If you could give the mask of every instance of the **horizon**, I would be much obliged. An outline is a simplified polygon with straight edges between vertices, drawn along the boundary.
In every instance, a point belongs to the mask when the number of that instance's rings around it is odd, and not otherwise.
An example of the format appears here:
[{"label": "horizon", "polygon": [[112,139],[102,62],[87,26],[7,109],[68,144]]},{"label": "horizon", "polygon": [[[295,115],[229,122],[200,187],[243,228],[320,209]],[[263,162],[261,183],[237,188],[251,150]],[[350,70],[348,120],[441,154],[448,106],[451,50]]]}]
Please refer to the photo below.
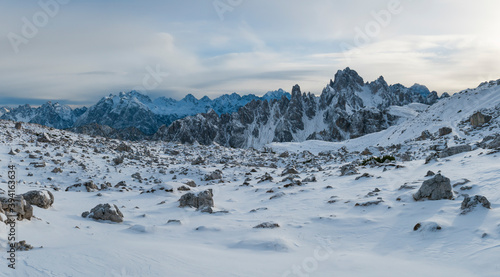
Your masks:
[{"label": "horizon", "polygon": [[[143,90],[153,98],[160,96],[179,99],[190,93],[199,98],[206,96],[211,98],[232,93],[261,95],[276,88],[287,90],[298,83],[303,90],[319,95],[325,84],[339,68],[352,67],[367,80],[374,80],[382,74],[389,84],[400,83],[408,87],[416,83],[425,85],[432,91],[453,93],[476,86],[482,82],[500,78],[500,40],[491,35],[500,21],[495,12],[500,7],[500,3],[490,0],[471,3],[467,1],[442,1],[378,0],[367,2],[356,1],[347,3],[322,0],[312,3],[278,0],[271,3],[263,1],[227,0],[183,2],[167,2],[155,0],[145,3],[130,1],[94,1],[43,0],[27,2],[7,2],[0,13],[6,22],[0,28],[3,38],[0,48],[3,62],[0,66],[0,101],[12,105],[44,103],[51,100],[73,105],[89,105],[105,95],[122,91]],[[425,18],[441,18],[439,25]]]}]

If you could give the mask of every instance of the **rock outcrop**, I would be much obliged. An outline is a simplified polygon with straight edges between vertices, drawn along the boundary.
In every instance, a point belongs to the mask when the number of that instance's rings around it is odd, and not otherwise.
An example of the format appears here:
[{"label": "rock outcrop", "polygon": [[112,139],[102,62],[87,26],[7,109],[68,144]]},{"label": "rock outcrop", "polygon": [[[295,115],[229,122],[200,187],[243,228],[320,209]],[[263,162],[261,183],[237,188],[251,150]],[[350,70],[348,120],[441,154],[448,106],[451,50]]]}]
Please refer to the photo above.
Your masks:
[{"label": "rock outcrop", "polygon": [[50,191],[46,190],[33,190],[35,191],[30,191],[22,195],[26,202],[30,204],[44,209],[48,209],[54,202],[54,197],[52,193]]},{"label": "rock outcrop", "polygon": [[434,177],[423,182],[422,186],[420,188],[417,193],[413,195],[413,198],[418,201],[418,200],[427,199],[431,200],[452,199],[453,195],[452,187],[450,183],[450,179],[445,177],[438,173]]},{"label": "rock outcrop", "polygon": [[209,189],[204,191],[194,194],[196,193],[188,193],[183,195],[179,200],[180,204],[179,203],[179,207],[190,207],[195,208],[200,211],[203,212],[209,212],[209,213],[213,212],[212,207],[214,207],[213,194],[212,189]]},{"label": "rock outcrop", "polygon": [[97,220],[104,220],[104,221],[108,220],[114,222],[119,223],[123,222],[124,217],[116,205],[107,203],[105,204],[100,204],[93,208],[92,208],[90,212],[86,212],[82,213],[82,217],[87,218],[91,218]]}]

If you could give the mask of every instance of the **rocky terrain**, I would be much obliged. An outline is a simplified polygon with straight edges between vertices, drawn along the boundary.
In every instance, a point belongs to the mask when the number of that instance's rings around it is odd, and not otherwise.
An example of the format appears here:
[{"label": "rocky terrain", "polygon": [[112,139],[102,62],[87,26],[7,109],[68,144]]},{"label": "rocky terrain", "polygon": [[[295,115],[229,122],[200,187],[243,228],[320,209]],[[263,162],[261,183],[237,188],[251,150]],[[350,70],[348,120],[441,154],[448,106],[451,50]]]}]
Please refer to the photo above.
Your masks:
[{"label": "rocky terrain", "polygon": [[[222,115],[212,112],[191,117],[172,125],[182,130],[187,122],[203,122],[196,131],[211,134],[191,144],[151,140],[133,142],[74,133],[34,124],[0,120],[0,220],[7,223],[8,165],[15,165],[17,180],[15,198],[17,249],[15,276],[91,276],[98,272],[105,276],[351,276],[497,276],[500,269],[497,258],[500,254],[500,191],[497,186],[500,179],[500,81],[492,81],[443,99],[432,105],[433,94],[403,92],[401,107],[384,96],[388,90],[381,86],[374,98],[363,98],[363,91],[372,93],[377,84],[361,82],[352,71],[342,71],[319,98],[304,94],[295,86],[290,100],[253,101],[233,115]],[[243,134],[258,122],[266,121],[248,116],[248,112],[265,111],[266,104],[270,112],[259,114],[271,123],[276,112],[284,126],[269,131],[275,143],[247,144],[256,136],[238,141],[239,136],[230,136],[221,141],[222,127],[227,127],[224,133]],[[306,140],[306,130],[317,131],[307,120],[308,115],[323,122],[325,114],[341,136],[329,136],[327,140]],[[0,223],[0,250],[7,256],[8,225]],[[341,128],[341,118],[352,124],[366,121],[364,129],[357,126]],[[2,273],[7,271],[7,259],[1,258]],[[234,145],[255,147],[229,148]]]},{"label": "rocky terrain", "polygon": [[252,101],[234,113],[219,115],[214,111],[178,120],[169,125],[163,125],[153,137],[157,140],[174,141],[184,143],[217,144],[232,147],[257,148],[272,142],[298,142],[309,140],[340,141],[365,135],[383,130],[397,123],[400,118],[399,114],[392,113],[390,107],[407,105],[411,103],[434,104],[439,98],[436,92],[431,92],[425,87],[417,84],[409,88],[403,86],[399,84],[389,86],[382,77],[372,82],[365,83],[356,71],[347,68],[337,72],[334,79],[324,89],[319,98],[310,93],[302,93],[298,85],[292,87],[291,99],[285,98],[271,101],[259,100]]}]

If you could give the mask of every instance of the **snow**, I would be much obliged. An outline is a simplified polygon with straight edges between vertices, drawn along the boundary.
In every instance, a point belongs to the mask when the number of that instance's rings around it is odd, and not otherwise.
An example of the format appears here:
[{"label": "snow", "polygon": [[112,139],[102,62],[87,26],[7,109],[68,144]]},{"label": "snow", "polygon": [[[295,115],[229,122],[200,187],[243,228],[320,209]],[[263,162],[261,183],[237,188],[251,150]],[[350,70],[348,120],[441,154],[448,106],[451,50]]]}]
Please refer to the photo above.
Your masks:
[{"label": "snow", "polygon": [[[0,121],[0,188],[6,191],[7,167],[10,160],[17,165],[18,193],[43,189],[50,190],[56,200],[50,209],[34,208],[35,218],[17,222],[17,236],[36,247],[31,251],[17,252],[17,270],[7,269],[6,250],[7,229],[0,223],[1,276],[498,276],[500,249],[500,166],[496,151],[481,148],[424,164],[430,146],[436,143],[476,143],[489,134],[498,133],[498,117],[482,129],[470,129],[464,122],[477,110],[494,111],[500,102],[499,88],[486,86],[441,100],[435,105],[410,104],[404,107],[390,107],[390,112],[404,118],[399,124],[381,132],[342,142],[309,141],[298,143],[271,143],[265,147],[277,152],[194,145],[188,146],[152,141],[129,143],[133,150],[121,165],[111,164],[112,157],[123,154],[112,149],[122,142],[91,137],[24,123],[23,130],[16,130],[12,121]],[[340,176],[339,167],[346,163],[367,157],[356,152],[369,148],[375,156],[384,152],[377,146],[401,145],[401,152],[408,150],[415,152],[411,161],[375,166],[358,166],[359,172],[375,176],[356,180],[359,175]],[[468,178],[471,190],[461,190],[459,185],[454,188],[454,200],[414,201],[412,196],[428,177],[424,177],[429,170],[443,174],[455,184]],[[190,189],[194,194],[212,188],[216,212],[211,214],[197,211],[193,208],[179,208],[178,200],[185,192],[177,189],[192,179],[199,186]],[[103,203],[117,206],[124,216],[123,223],[103,222],[81,217],[81,213]],[[461,215],[460,207],[465,194],[486,196],[493,206],[490,210],[480,207],[466,215]],[[281,174],[288,166],[294,166],[299,170],[297,181],[315,175],[317,182],[305,182],[300,186],[285,187]],[[110,182],[114,187],[98,192],[65,191],[66,187],[91,180],[99,184]],[[446,125],[453,128],[453,134],[431,141],[415,141],[424,129],[434,133]],[[68,137],[67,143],[60,139],[53,143],[36,143],[36,134],[44,132],[59,138]],[[32,168],[28,154],[36,152],[49,164],[44,168]],[[222,180],[204,181],[203,176],[218,169],[223,172]],[[281,227],[272,229],[252,228],[264,222],[277,222]],[[384,200],[380,204],[364,207],[355,204],[377,200],[379,196]],[[206,164],[194,165],[190,163],[200,155],[206,160]],[[273,181],[259,182],[259,177],[267,173],[273,177]],[[126,181],[126,189],[114,188],[119,181]],[[140,182],[130,175],[138,172],[144,179]],[[16,155],[7,155],[11,148],[22,150]],[[54,167],[62,167],[63,173],[50,173]],[[168,224],[168,220],[179,220],[180,224]],[[285,151],[290,153],[289,157],[278,156]],[[413,231],[417,222],[423,227]],[[405,184],[414,189],[400,189]],[[307,122],[307,129],[316,122]],[[144,191],[155,188],[154,194]],[[269,199],[278,193],[282,197]],[[174,149],[178,154],[167,154]],[[86,164],[85,171],[79,164]]]}]

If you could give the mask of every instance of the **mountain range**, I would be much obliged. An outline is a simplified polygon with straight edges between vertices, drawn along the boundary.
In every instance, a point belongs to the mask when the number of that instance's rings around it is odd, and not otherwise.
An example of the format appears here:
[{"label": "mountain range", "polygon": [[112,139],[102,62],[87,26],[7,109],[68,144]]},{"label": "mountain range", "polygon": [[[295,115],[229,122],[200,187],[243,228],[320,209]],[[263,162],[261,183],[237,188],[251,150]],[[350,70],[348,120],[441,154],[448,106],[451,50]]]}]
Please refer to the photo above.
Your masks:
[{"label": "mountain range", "polygon": [[444,94],[440,98],[435,91],[431,91],[425,86],[416,84],[408,88],[400,84],[388,85],[382,76],[371,82],[366,82],[351,68],[338,71],[325,87],[319,96],[309,93],[303,93],[299,85],[294,86],[290,94],[281,89],[269,92],[261,97],[252,94],[241,96],[237,93],[223,95],[212,100],[206,96],[200,99],[189,94],[181,100],[162,97],[153,100],[148,96],[136,91],[122,92],[104,97],[92,106],[73,109],[66,105],[48,102],[37,108],[26,104],[15,108],[4,107],[0,109],[0,119],[34,123],[61,129],[68,129],[74,132],[106,137],[130,140],[150,139],[171,141],[183,143],[217,144],[233,147],[259,147],[271,142],[286,142],[311,140],[340,141],[361,136],[386,129],[400,121],[400,116],[391,112],[390,107],[407,105],[411,103],[430,105],[450,95]]}]

